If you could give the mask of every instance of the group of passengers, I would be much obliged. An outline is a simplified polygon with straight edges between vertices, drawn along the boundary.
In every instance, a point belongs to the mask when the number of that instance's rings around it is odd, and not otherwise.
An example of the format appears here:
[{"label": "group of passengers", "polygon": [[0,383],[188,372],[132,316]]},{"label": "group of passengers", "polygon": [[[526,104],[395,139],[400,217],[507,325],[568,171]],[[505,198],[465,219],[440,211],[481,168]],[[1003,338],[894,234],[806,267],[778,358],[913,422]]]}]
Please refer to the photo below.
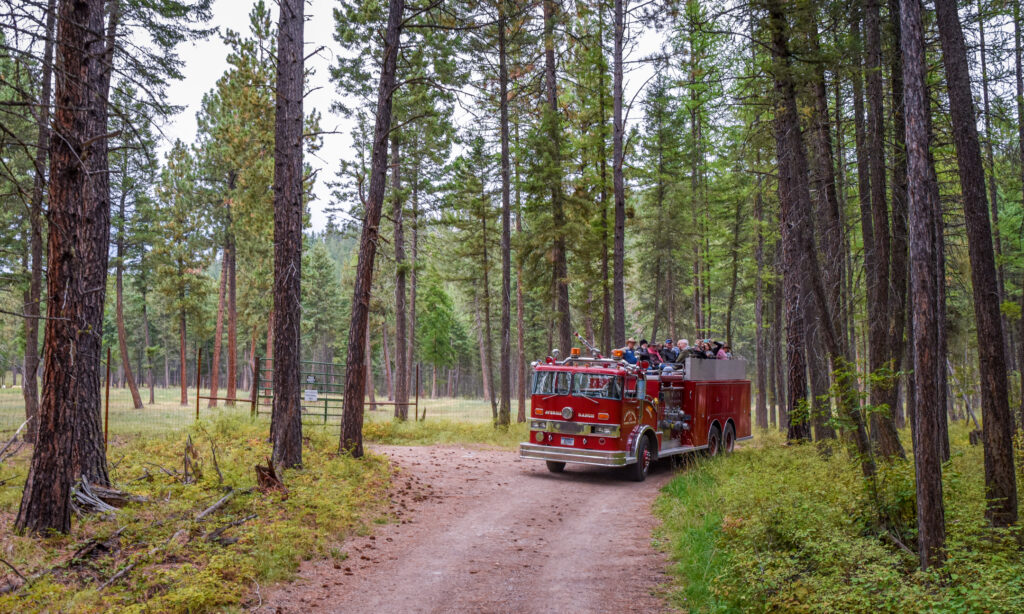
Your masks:
[{"label": "group of passengers", "polygon": [[648,362],[651,367],[685,363],[686,358],[713,359],[720,359],[725,360],[733,358],[731,348],[728,344],[708,339],[698,340],[694,346],[690,346],[687,339],[679,339],[674,345],[672,339],[666,339],[664,344],[656,342],[650,343],[645,339],[640,340],[639,346],[634,338],[628,338],[626,346],[623,350],[623,359],[630,364],[636,364],[642,361]]}]

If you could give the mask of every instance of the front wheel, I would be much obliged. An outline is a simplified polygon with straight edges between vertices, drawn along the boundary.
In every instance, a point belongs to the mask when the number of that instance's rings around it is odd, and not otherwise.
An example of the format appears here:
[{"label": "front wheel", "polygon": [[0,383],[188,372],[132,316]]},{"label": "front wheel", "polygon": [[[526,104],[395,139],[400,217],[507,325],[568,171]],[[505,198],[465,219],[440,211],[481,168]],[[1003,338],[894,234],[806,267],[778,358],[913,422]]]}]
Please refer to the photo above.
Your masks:
[{"label": "front wheel", "polygon": [[633,481],[640,482],[645,480],[650,469],[653,458],[653,453],[650,447],[650,439],[644,435],[641,439],[637,455],[636,463],[631,466],[631,477]]},{"label": "front wheel", "polygon": [[717,456],[721,450],[721,434],[719,428],[716,426],[710,430],[708,437],[706,452],[709,457]]},{"label": "front wheel", "polygon": [[546,461],[547,469],[552,473],[563,473],[566,463],[558,461]]}]

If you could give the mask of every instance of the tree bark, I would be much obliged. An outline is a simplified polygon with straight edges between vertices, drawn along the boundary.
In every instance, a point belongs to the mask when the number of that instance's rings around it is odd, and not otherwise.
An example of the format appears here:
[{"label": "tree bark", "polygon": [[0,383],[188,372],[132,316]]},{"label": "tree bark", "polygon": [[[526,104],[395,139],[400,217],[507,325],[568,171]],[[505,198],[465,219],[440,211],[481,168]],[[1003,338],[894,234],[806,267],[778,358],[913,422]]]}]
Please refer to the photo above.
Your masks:
[{"label": "tree bark", "polygon": [[865,239],[865,260],[867,280],[869,326],[869,370],[875,377],[870,388],[870,400],[875,409],[870,413],[871,437],[882,457],[905,456],[892,416],[896,403],[895,378],[886,374],[885,370],[895,368],[890,348],[894,340],[890,336],[890,323],[894,306],[890,298],[890,233],[886,200],[883,90],[881,67],[880,9],[878,0],[864,0],[863,13],[865,36],[865,67],[868,105],[867,142],[867,156],[858,160],[866,160],[870,175],[870,223],[872,227],[871,258],[868,257],[868,243]]},{"label": "tree bark", "polygon": [[386,322],[382,322],[382,342],[385,376],[387,388],[387,400],[393,402],[395,399],[393,371],[390,357],[389,342],[387,334],[387,326]]},{"label": "tree bark", "polygon": [[511,198],[508,105],[508,73],[506,51],[506,31],[507,23],[505,1],[499,0],[498,8],[499,96],[500,148],[501,200],[502,204],[501,217],[501,263],[502,268],[500,333],[500,386],[497,424],[506,426],[510,424],[511,386],[510,378],[512,374],[511,363]]},{"label": "tree bark", "polygon": [[147,302],[147,293],[143,287],[142,296],[142,324],[144,337],[147,383],[149,390],[149,405],[155,404],[155,387],[151,353],[150,348],[151,344],[149,328]]},{"label": "tree bark", "polygon": [[937,371],[944,366],[944,356],[939,354],[936,333],[938,326],[938,277],[936,273],[935,220],[939,205],[931,189],[935,174],[929,158],[928,102],[925,97],[926,64],[920,0],[901,0],[901,14],[904,85],[909,182],[908,193],[912,306],[915,405],[912,409],[916,438],[914,449],[919,551],[921,569],[942,564],[944,556],[945,529],[942,493],[939,420],[944,420],[944,406],[939,403]]},{"label": "tree bark", "polygon": [[370,324],[368,320],[367,325],[367,331],[365,334],[365,354],[366,358],[365,377],[365,390],[371,404],[371,409],[375,408],[375,389],[372,368],[372,346],[369,331]]},{"label": "tree bark", "polygon": [[937,19],[948,91],[954,142],[957,154],[970,259],[979,356],[984,440],[984,458],[987,506],[986,517],[994,526],[1008,526],[1017,520],[1017,499],[1012,440],[1013,421],[1009,410],[1005,358],[1003,344],[992,340],[1002,340],[1002,323],[998,299],[995,263],[984,183],[984,176],[970,83],[964,39],[955,0],[936,0]]},{"label": "tree bark", "polygon": [[346,379],[340,449],[349,451],[356,458],[363,456],[362,431],[364,400],[364,373],[367,358],[364,352],[366,328],[369,310],[370,295],[386,178],[387,156],[387,141],[392,119],[392,98],[396,85],[396,70],[405,0],[389,0],[388,19],[384,39],[372,154],[370,184],[360,241],[359,258],[353,293],[351,322],[349,329]]},{"label": "tree bark", "polygon": [[237,320],[236,293],[236,248],[229,206],[228,235],[225,252],[228,263],[227,270],[228,279],[227,296],[227,307],[228,327],[227,346],[228,350],[227,363],[227,405],[234,405],[234,400],[237,396]]},{"label": "tree bark", "polygon": [[[56,80],[54,130],[62,136],[52,143],[50,162],[47,297],[47,324],[44,336],[44,371],[37,437],[15,526],[19,532],[41,533],[50,529],[65,533],[70,530],[70,490],[74,481],[83,476],[96,483],[109,484],[100,417],[100,352],[109,238],[109,205],[106,126],[109,80],[107,40],[104,36],[104,1],[60,1],[55,53],[61,77]],[[116,7],[111,20],[111,34],[116,31]]]},{"label": "tree bark", "polygon": [[[1004,268],[1002,262],[1002,246],[1000,233],[998,196],[994,158],[994,148],[991,121],[989,82],[985,28],[985,16],[982,3],[978,0],[979,53],[981,62],[981,78],[984,126],[985,132],[986,164],[988,168],[988,186],[991,208],[993,241],[995,252],[997,280],[997,291],[1000,304],[1006,300]],[[1013,369],[1013,358],[1011,328],[1004,313],[1002,319],[1004,351],[1008,365],[1008,371]]]},{"label": "tree bark", "polygon": [[806,269],[800,244],[803,239],[809,205],[802,202],[803,197],[809,198],[805,172],[801,173],[800,162],[803,146],[795,99],[795,90],[790,70],[790,55],[788,37],[788,25],[777,0],[769,0],[768,6],[772,43],[773,75],[777,105],[775,121],[776,148],[779,172],[778,193],[780,204],[780,227],[783,273],[783,293],[786,305],[787,361],[788,368],[787,383],[789,422],[787,426],[787,439],[798,441],[811,440],[807,389],[803,288]]},{"label": "tree bark", "polygon": [[49,0],[46,15],[46,38],[41,69],[41,87],[38,105],[36,154],[34,162],[34,178],[32,198],[29,209],[29,253],[32,260],[25,309],[24,330],[25,338],[24,371],[22,379],[22,391],[25,407],[26,425],[24,435],[24,441],[35,442],[39,422],[39,396],[37,375],[39,368],[39,317],[41,310],[43,255],[43,202],[46,185],[46,167],[50,145],[50,115],[56,0]]},{"label": "tree bark", "polygon": [[406,420],[408,413],[409,384],[408,375],[406,304],[406,275],[404,233],[404,209],[401,197],[400,148],[397,132],[393,132],[391,138],[392,200],[392,213],[394,233],[395,265],[396,269],[395,286],[396,344],[395,359],[396,366],[395,383],[395,397],[394,416],[400,420]]},{"label": "tree bark", "polygon": [[[755,341],[756,363],[756,425],[761,428],[768,428],[768,411],[766,401],[767,373],[767,362],[764,326],[764,239],[763,226],[764,204],[761,189],[761,179],[758,175],[755,199],[755,222],[757,226],[757,244],[755,252],[755,258],[757,266],[755,297]],[[758,154],[758,166],[761,158]]]},{"label": "tree bark", "polygon": [[301,343],[301,276],[303,189],[302,147],[303,131],[304,35],[304,2],[300,0],[280,0],[279,5],[278,49],[275,124],[274,182],[274,309],[275,313],[274,358],[274,404],[271,423],[271,436],[273,443],[272,463],[286,468],[300,466],[302,462],[302,438],[300,377]]},{"label": "tree bark", "polygon": [[624,0],[614,0],[613,83],[613,180],[614,218],[613,253],[613,302],[614,306],[612,343],[617,347],[624,345],[626,338],[625,327],[624,268],[625,234],[625,191],[623,170],[624,156],[623,89]]},{"label": "tree bark", "polygon": [[554,38],[556,6],[554,0],[545,0],[543,3],[544,21],[545,90],[548,104],[546,119],[553,172],[551,179],[552,225],[555,233],[552,250],[552,261],[555,284],[555,309],[558,328],[560,350],[567,355],[572,343],[568,274],[565,238],[565,229],[566,223],[564,211],[561,160],[561,128],[560,128],[555,58],[555,42]]},{"label": "tree bark", "polygon": [[[517,267],[516,289],[517,313],[517,367],[519,376],[517,380],[517,392],[518,404],[517,423],[522,423],[526,421],[526,401],[527,389],[526,385],[528,376],[525,347],[524,309],[523,286],[523,257],[522,253],[517,253],[516,263]],[[522,211],[519,184],[519,161],[517,156],[516,163],[516,236],[522,238]],[[515,123],[516,143],[519,144],[519,124]]]},{"label": "tree bark", "polygon": [[[184,406],[188,405],[187,387],[186,350],[186,315],[183,308],[179,313],[179,363],[180,367],[179,372],[180,405]],[[179,296],[179,300],[182,300]]]},{"label": "tree bark", "polygon": [[[1024,58],[1022,58],[1022,42],[1020,0],[1015,0],[1013,6],[1014,30],[1014,65],[1016,89],[1016,101],[1020,179],[1024,183]],[[1024,316],[1020,321],[1020,330],[1018,340],[1018,369],[1021,373],[1020,382],[1020,395],[1019,422],[1020,428],[1024,431]],[[1021,303],[1022,313],[1024,313],[1024,277],[1022,277],[1020,285],[1021,289]]]},{"label": "tree bark", "polygon": [[210,370],[210,398],[208,402],[208,407],[214,407],[218,404],[216,400],[219,384],[219,369],[221,354],[226,296],[228,256],[228,251],[226,247],[222,251],[222,255],[217,313],[213,349]]}]

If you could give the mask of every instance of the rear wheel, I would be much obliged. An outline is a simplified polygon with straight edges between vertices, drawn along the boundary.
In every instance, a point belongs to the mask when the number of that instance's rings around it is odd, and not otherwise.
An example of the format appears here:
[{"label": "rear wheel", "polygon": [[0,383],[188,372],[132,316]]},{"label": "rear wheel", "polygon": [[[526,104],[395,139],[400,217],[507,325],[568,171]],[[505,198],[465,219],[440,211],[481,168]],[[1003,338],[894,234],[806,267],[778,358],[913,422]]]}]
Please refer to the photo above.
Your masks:
[{"label": "rear wheel", "polygon": [[650,441],[648,437],[644,436],[640,440],[636,463],[631,466],[631,477],[634,481],[641,482],[645,480],[650,470],[651,465],[653,461],[653,452],[650,448]]},{"label": "rear wheel", "polygon": [[731,423],[726,425],[723,437],[722,446],[723,451],[728,454],[733,452],[735,445],[736,438],[735,437],[735,431],[733,426]]},{"label": "rear wheel", "polygon": [[566,463],[558,461],[546,461],[546,464],[549,471],[553,473],[563,473]]},{"label": "rear wheel", "polygon": [[708,437],[706,452],[709,457],[717,456],[721,450],[721,434],[719,427],[715,426],[710,431]]}]

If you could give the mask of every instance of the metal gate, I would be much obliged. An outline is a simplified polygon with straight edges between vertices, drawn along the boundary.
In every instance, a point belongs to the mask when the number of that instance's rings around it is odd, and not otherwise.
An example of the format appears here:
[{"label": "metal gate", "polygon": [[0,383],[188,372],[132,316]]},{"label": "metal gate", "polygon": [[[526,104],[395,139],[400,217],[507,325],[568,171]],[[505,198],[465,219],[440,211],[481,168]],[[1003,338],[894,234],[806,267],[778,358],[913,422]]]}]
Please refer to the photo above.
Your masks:
[{"label": "metal gate", "polygon": [[[300,361],[300,376],[302,396],[301,409],[304,422],[314,422],[324,424],[335,422],[339,423],[342,416],[343,396],[345,381],[345,365],[315,361]],[[252,401],[252,411],[254,415],[262,413],[268,414],[272,412],[274,392],[273,387],[273,358],[256,358],[255,383]]]}]

